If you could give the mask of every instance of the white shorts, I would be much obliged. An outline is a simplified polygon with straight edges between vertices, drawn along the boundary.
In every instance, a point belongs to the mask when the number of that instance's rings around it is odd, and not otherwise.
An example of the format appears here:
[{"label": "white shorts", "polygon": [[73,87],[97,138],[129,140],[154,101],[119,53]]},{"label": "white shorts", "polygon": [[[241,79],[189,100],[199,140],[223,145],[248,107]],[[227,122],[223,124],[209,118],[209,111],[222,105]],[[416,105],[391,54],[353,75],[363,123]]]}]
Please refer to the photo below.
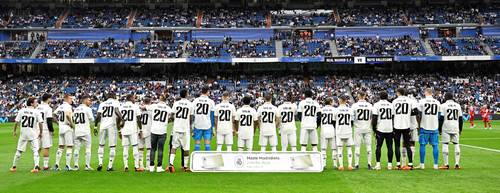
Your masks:
[{"label": "white shorts", "polygon": [[73,134],[73,130],[69,130],[64,133],[60,133],[59,136],[59,145],[62,146],[73,146],[73,141],[74,139]]},{"label": "white shorts", "polygon": [[28,142],[30,143],[32,151],[34,152],[38,152],[39,148],[39,140],[37,138],[33,139],[26,139],[22,137],[20,137],[18,141],[17,151],[24,152],[26,150],[26,146]]},{"label": "white shorts", "polygon": [[217,137],[216,141],[218,145],[226,144],[227,145],[232,145],[233,143],[233,137],[232,133],[226,134],[217,133]]},{"label": "white shorts", "polygon": [[261,136],[263,135],[259,136],[259,144],[262,148],[262,146],[267,146],[268,143],[271,147],[276,147],[277,145],[277,137],[276,135],[268,136]]},{"label": "white shorts", "polygon": [[106,144],[106,138],[108,138],[108,145],[111,147],[115,147],[117,142],[117,130],[115,126],[111,126],[106,128],[100,129],[99,136],[99,143],[102,147],[103,146]]},{"label": "white shorts", "polygon": [[281,135],[281,141],[282,147],[288,147],[288,146],[292,147],[296,147],[297,141],[296,131],[288,131],[286,132],[282,132]]},{"label": "white shorts", "polygon": [[312,144],[318,144],[318,133],[316,129],[301,129],[300,132],[300,141],[301,145],[306,145],[310,142]]},{"label": "white shorts", "polygon": [[414,142],[418,142],[419,140],[419,138],[418,129],[414,128],[416,129],[411,129],[410,134],[411,136],[410,141]]},{"label": "white shorts", "polygon": [[52,137],[51,133],[47,131],[48,132],[43,131],[45,132],[42,132],[42,134],[40,142],[40,147],[46,149],[44,148],[48,148],[52,147],[53,140]]},{"label": "white shorts", "polygon": [[321,137],[321,148],[322,150],[326,150],[329,146],[332,150],[336,150],[337,148],[336,139],[335,137],[331,138],[325,138]]},{"label": "white shorts", "polygon": [[186,151],[190,150],[190,137],[189,132],[180,133],[178,132],[173,132],[172,137],[172,148],[176,149],[180,147],[181,147]]},{"label": "white shorts", "polygon": [[138,142],[138,135],[136,134],[132,134],[130,135],[122,135],[122,146],[137,146]]},{"label": "white shorts", "polygon": [[74,141],[75,147],[80,147],[83,143],[85,147],[86,148],[90,149],[91,147],[92,141],[91,136],[89,133],[88,135],[80,136],[75,136]]},{"label": "white shorts", "polygon": [[139,142],[138,145],[139,149],[144,149],[142,148],[151,149],[151,135],[149,135],[149,136],[141,138],[139,138]]},{"label": "white shorts", "polygon": [[361,147],[362,142],[363,143],[365,144],[367,148],[371,148],[372,140],[372,136],[371,132],[363,133],[359,132],[355,132],[354,135],[354,144],[357,148]]},{"label": "white shorts", "polygon": [[442,134],[441,139],[442,143],[448,143],[452,142],[454,144],[458,144],[459,142],[459,135],[461,134],[457,133],[452,133],[442,132]]},{"label": "white shorts", "polygon": [[247,151],[252,151],[253,147],[253,138],[245,139],[238,138],[238,147],[241,148],[245,148],[245,147],[249,150]]},{"label": "white shorts", "polygon": [[343,138],[337,137],[336,139],[337,147],[343,147],[344,145],[347,146],[352,146],[353,144],[353,138],[351,137],[347,138]]}]

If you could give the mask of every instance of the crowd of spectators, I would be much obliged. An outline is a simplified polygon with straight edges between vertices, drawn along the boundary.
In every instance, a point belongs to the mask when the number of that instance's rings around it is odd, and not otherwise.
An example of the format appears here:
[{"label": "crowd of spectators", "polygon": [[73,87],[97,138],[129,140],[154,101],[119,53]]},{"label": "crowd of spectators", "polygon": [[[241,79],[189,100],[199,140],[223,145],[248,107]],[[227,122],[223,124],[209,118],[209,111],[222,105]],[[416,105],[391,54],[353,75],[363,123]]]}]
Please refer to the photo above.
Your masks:
[{"label": "crowd of spectators", "polygon": [[196,23],[197,18],[196,9],[189,9],[167,8],[158,8],[156,9],[143,9],[139,10],[135,17],[134,23],[134,27],[194,27]]},{"label": "crowd of spectators", "polygon": [[257,40],[244,40],[236,41],[229,37],[225,37],[223,41],[216,41],[198,40],[190,41],[186,47],[186,52],[192,57],[202,58],[225,57],[247,58],[251,58],[260,57],[258,58],[276,57],[276,52],[275,45],[274,41],[261,39]]},{"label": "crowd of spectators", "polygon": [[132,46],[134,46],[134,41],[116,41],[111,38],[109,38],[103,41],[89,41],[83,40],[61,41],[50,40],[46,42],[42,50],[38,53],[37,58],[47,58],[51,59],[56,58],[129,58],[133,56]]},{"label": "crowd of spectators", "polygon": [[474,38],[455,38],[445,37],[447,38],[433,39],[429,40],[429,43],[435,55],[449,56],[470,55],[486,55],[488,54],[482,44],[480,39]]},{"label": "crowd of spectators", "polygon": [[492,37],[488,37],[490,38],[485,38],[484,42],[489,46],[492,52],[496,55],[500,55],[500,38]]},{"label": "crowd of spectators", "polygon": [[290,57],[311,57],[328,56],[332,56],[330,45],[328,41],[321,39],[309,39],[295,38],[297,39],[287,40],[283,41],[283,55]]},{"label": "crowd of spectators", "polygon": [[266,19],[265,12],[254,9],[207,9],[203,11],[203,18],[201,24],[202,27],[209,28],[241,28],[248,27],[252,28],[265,27],[266,25]]},{"label": "crowd of spectators", "polygon": [[7,42],[0,42],[0,58],[29,58],[36,47],[37,44],[35,42],[21,41],[11,41]]},{"label": "crowd of spectators", "polygon": [[425,50],[421,44],[420,40],[411,38],[410,36],[405,36],[401,37],[389,38],[380,39],[382,38],[372,37],[373,38],[367,37],[364,38],[360,37],[351,37],[337,38],[336,41],[338,54],[341,56],[401,56],[405,55],[416,56],[421,56],[425,55]]},{"label": "crowd of spectators", "polygon": [[44,93],[54,94],[52,107],[62,102],[63,93],[73,94],[77,100],[81,95],[90,95],[94,100],[93,108],[95,110],[100,102],[104,101],[106,92],[116,92],[121,100],[127,94],[134,93],[141,99],[147,96],[157,99],[158,95],[164,93],[168,93],[170,105],[176,98],[180,89],[188,89],[191,98],[198,96],[202,86],[208,86],[211,90],[211,98],[218,102],[223,92],[227,91],[231,93],[232,102],[237,106],[241,106],[241,98],[246,95],[253,96],[253,107],[262,104],[263,93],[272,93],[274,97],[273,103],[278,105],[284,102],[286,93],[291,93],[295,95],[296,102],[304,98],[302,94],[305,89],[311,89],[314,93],[315,97],[321,104],[326,97],[330,97],[336,100],[338,96],[345,94],[351,96],[350,103],[356,102],[353,97],[360,90],[365,90],[368,95],[368,101],[374,104],[378,99],[378,93],[383,90],[388,92],[391,99],[395,97],[395,90],[399,87],[406,87],[414,98],[419,99],[423,98],[423,90],[428,87],[433,88],[435,98],[442,101],[444,92],[453,92],[456,101],[463,105],[464,110],[466,105],[473,104],[477,107],[485,105],[491,106],[492,110],[499,112],[500,92],[500,74],[477,75],[469,74],[463,74],[450,76],[441,74],[360,74],[347,74],[339,75],[306,77],[289,75],[244,75],[229,77],[214,77],[198,76],[194,75],[181,77],[172,76],[152,77],[68,77],[64,76],[50,77],[16,77],[0,82],[0,117],[13,115],[27,97],[32,96],[39,97]]},{"label": "crowd of spectators", "polygon": [[127,18],[131,11],[130,9],[126,8],[94,8],[90,9],[74,9],[69,12],[69,14],[63,22],[62,25],[63,28],[122,28],[126,26],[128,20]]},{"label": "crowd of spectators", "polygon": [[[467,23],[496,24],[499,7],[495,5],[468,6],[464,5],[457,6],[453,5],[429,5],[427,6],[368,6],[340,7],[329,9],[294,9],[236,8],[201,9],[193,8],[139,8],[135,14],[132,8],[78,8],[70,9],[66,19],[62,22],[62,27],[71,28],[121,28],[126,26],[129,15],[135,15],[134,27],[195,27],[198,19],[201,19],[200,23],[202,27],[211,28],[266,27],[268,16],[273,26],[403,26],[417,24],[458,24]],[[54,27],[57,19],[65,13],[65,9],[33,8],[28,7],[20,9],[2,8],[0,24],[12,28],[41,27]]]},{"label": "crowd of spectators", "polygon": [[183,43],[181,42],[167,41],[153,41],[149,39],[145,39],[135,44],[135,56],[141,58],[181,58],[184,52],[183,51]]}]

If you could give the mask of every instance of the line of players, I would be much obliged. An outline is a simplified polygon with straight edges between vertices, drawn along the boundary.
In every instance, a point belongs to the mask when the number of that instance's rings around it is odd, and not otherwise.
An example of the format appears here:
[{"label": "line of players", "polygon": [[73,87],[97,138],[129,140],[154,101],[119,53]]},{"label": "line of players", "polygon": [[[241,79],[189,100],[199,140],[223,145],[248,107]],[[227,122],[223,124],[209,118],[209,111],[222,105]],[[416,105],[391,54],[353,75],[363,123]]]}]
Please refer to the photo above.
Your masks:
[{"label": "line of players", "polygon": [[[444,165],[440,169],[449,169],[448,156],[448,146],[450,142],[455,145],[455,169],[460,169],[459,162],[460,158],[459,137],[462,130],[462,111],[459,104],[453,101],[452,93],[446,93],[443,105],[432,97],[432,89],[425,89],[425,97],[418,102],[407,95],[405,88],[396,89],[397,98],[390,103],[386,92],[379,93],[379,101],[373,105],[365,100],[366,96],[365,92],[358,92],[358,101],[349,107],[347,95],[340,95],[337,108],[333,106],[334,101],[330,98],[325,99],[323,107],[313,99],[313,93],[309,90],[304,91],[305,99],[296,104],[291,93],[287,93],[287,101],[277,107],[272,104],[272,94],[264,94],[265,101],[257,110],[250,106],[252,99],[249,95],[241,99],[244,105],[237,110],[229,101],[231,95],[227,92],[223,94],[221,103],[216,105],[209,97],[209,88],[202,88],[201,96],[190,102],[186,89],[179,92],[180,100],[175,101],[172,108],[166,103],[167,97],[163,95],[153,105],[150,98],[145,98],[140,106],[132,94],[126,96],[126,102],[121,104],[113,93],[107,94],[107,100],[100,104],[95,120],[90,106],[92,102],[89,96],[81,97],[79,106],[73,110],[71,95],[65,95],[63,103],[53,112],[49,105],[51,94],[44,94],[40,106],[35,98],[28,98],[26,108],[21,109],[15,119],[14,136],[20,124],[21,132],[11,171],[16,171],[16,164],[30,142],[33,151],[35,166],[32,172],[39,172],[39,146],[41,146],[44,158],[43,169],[49,170],[49,149],[52,145],[53,121],[59,124],[59,143],[54,170],[60,170],[60,160],[66,149],[66,170],[78,170],[80,146],[85,146],[85,170],[93,170],[90,165],[91,151],[91,130],[96,137],[99,133],[98,171],[103,170],[103,156],[107,140],[109,148],[109,160],[106,171],[113,171],[113,163],[116,152],[117,136],[121,138],[123,149],[124,170],[128,171],[129,148],[132,147],[135,171],[165,172],[162,165],[164,147],[167,136],[167,124],[173,120],[173,128],[170,137],[170,150],[168,172],[175,172],[173,165],[177,148],[181,148],[183,171],[190,172],[188,167],[191,132],[195,142],[195,151],[200,150],[201,138],[205,140],[205,150],[210,150],[211,137],[216,135],[217,151],[221,151],[224,144],[230,152],[233,142],[233,136],[237,135],[238,151],[252,151],[254,134],[259,129],[259,145],[264,152],[269,144],[272,151],[277,151],[277,137],[281,135],[282,151],[297,151],[296,119],[300,121],[300,144],[303,152],[310,143],[313,151],[318,151],[318,138],[320,138],[324,166],[326,166],[327,148],[331,148],[334,169],[344,170],[343,148],[347,148],[348,170],[358,169],[361,145],[366,144],[368,169],[380,170],[381,149],[385,141],[387,149],[388,169],[392,169],[393,154],[396,154],[396,169],[414,170],[413,161],[416,140],[420,142],[420,168],[424,169],[426,144],[430,144],[433,149],[434,169],[438,169],[438,134],[442,134],[442,142]],[[371,163],[372,157],[371,148],[372,132],[376,139],[376,164],[373,169]],[[144,151],[146,151],[146,162],[150,166],[144,169]],[[215,122],[212,129],[212,112]],[[399,148],[403,140],[402,154]],[[354,145],[354,169],[352,166]],[[74,167],[70,166],[73,157]],[[321,128],[319,137],[317,128]],[[404,162],[408,157],[408,165]],[[91,122],[95,123],[92,128]]]}]

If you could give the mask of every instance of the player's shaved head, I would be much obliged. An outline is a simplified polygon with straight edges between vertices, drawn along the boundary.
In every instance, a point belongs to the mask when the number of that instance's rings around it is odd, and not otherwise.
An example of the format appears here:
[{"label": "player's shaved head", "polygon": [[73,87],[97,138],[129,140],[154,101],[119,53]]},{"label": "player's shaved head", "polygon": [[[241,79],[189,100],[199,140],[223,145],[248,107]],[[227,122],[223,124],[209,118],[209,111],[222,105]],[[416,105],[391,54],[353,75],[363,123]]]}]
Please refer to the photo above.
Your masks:
[{"label": "player's shaved head", "polygon": [[307,98],[311,98],[313,96],[313,92],[310,90],[308,89],[304,91],[304,96]]},{"label": "player's shaved head", "polygon": [[270,102],[272,99],[272,95],[269,93],[265,93],[264,96],[264,98],[266,102]]},{"label": "player's shaved head", "polygon": [[44,93],[46,94],[43,94],[41,99],[42,99],[43,102],[48,102],[50,98],[51,99],[52,98],[52,94],[48,93]]},{"label": "player's shaved head", "polygon": [[398,88],[397,88],[396,92],[398,96],[406,96],[406,89],[402,87]]},{"label": "player's shaved head", "polygon": [[183,88],[180,92],[180,97],[183,98],[187,98],[188,94],[188,91],[184,89]]},{"label": "player's shaved head", "polygon": [[380,101],[381,100],[387,100],[388,99],[388,95],[386,91],[381,91],[379,94]]},{"label": "player's shaved head", "polygon": [[245,105],[249,105],[251,102],[251,97],[249,96],[245,96],[242,100],[243,104]]},{"label": "player's shaved head", "polygon": [[162,94],[159,96],[159,100],[165,102],[167,99],[167,95],[163,94]]},{"label": "player's shaved head", "polygon": [[453,100],[453,94],[450,92],[446,92],[444,96],[445,100]]}]

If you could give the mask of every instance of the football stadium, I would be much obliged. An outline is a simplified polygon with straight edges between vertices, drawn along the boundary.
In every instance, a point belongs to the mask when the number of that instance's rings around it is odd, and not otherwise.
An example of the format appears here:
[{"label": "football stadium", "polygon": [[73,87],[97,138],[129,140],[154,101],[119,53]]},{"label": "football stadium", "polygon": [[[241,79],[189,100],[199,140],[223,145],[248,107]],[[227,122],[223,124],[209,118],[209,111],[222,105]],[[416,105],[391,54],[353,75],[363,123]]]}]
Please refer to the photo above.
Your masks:
[{"label": "football stadium", "polygon": [[121,192],[454,192],[500,192],[500,23],[500,0],[420,0],[406,1],[384,0],[41,0],[0,0],[0,192]]}]

